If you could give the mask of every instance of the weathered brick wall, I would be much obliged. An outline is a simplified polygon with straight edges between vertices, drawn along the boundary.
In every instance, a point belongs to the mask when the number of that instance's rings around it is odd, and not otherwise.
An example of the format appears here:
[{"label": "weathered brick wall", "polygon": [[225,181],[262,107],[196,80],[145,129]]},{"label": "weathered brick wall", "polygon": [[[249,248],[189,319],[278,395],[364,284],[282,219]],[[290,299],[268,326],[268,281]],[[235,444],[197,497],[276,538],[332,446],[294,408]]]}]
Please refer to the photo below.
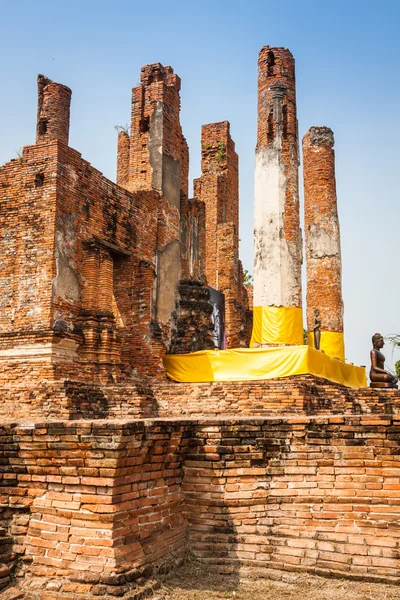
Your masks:
[{"label": "weathered brick wall", "polygon": [[334,144],[333,131],[326,127],[311,127],[303,138],[304,208],[307,274],[307,323],[309,331],[313,331],[314,323],[314,308],[320,309],[321,327],[322,331],[343,332],[343,307],[341,277],[341,266],[340,235],[336,194]]},{"label": "weathered brick wall", "polygon": [[30,511],[28,531],[17,550],[30,570],[22,584],[28,587],[51,584],[54,597],[66,593],[122,596],[143,584],[143,577],[159,559],[178,561],[185,551],[186,539],[193,554],[224,572],[234,572],[243,566],[256,567],[267,575],[270,569],[304,570],[319,573],[399,581],[398,518],[400,416],[347,416],[306,417],[117,422],[42,422],[2,426],[0,440],[2,461],[0,505]]},{"label": "weathered brick wall", "polygon": [[249,310],[253,311],[253,285],[248,285],[246,286],[249,302]]},{"label": "weathered brick wall", "polygon": [[195,199],[181,198],[181,241],[180,245],[181,259],[181,277],[183,280],[192,279],[204,283],[205,279],[206,237],[205,206],[203,202]]},{"label": "weathered brick wall", "polygon": [[38,75],[38,104],[36,134],[36,143],[58,140],[64,144],[68,145],[69,136],[71,91],[67,86],[54,82],[42,75]]},{"label": "weathered brick wall", "polygon": [[237,570],[240,564],[263,569],[266,575],[271,568],[307,571],[322,574],[398,580],[399,556],[398,549],[400,533],[397,526],[400,504],[398,497],[399,439],[400,431],[398,418],[331,417],[310,419],[282,419],[228,423],[214,422],[198,426],[187,457],[183,487],[187,500],[191,550],[195,556],[215,565],[224,572]]},{"label": "weathered brick wall", "polygon": [[170,67],[156,63],[142,67],[140,85],[132,89],[132,104],[130,140],[128,189],[132,191],[143,190],[156,190],[160,195],[158,212],[157,247],[157,279],[154,294],[155,315],[167,344],[170,340],[171,330],[174,326],[174,313],[177,295],[177,288],[180,278],[180,207],[181,195],[187,192],[187,183],[181,191],[182,180],[188,167],[188,151],[184,141],[179,119],[180,105],[180,79]]},{"label": "weathered brick wall", "polygon": [[354,390],[311,376],[299,376],[276,380],[236,382],[196,383],[179,384],[169,381],[145,381],[139,378],[118,384],[92,384],[70,381],[32,383],[20,385],[3,385],[0,389],[0,417],[7,420],[32,418],[83,419],[109,419],[161,417],[165,418],[235,416],[243,417],[284,415],[375,414],[400,414],[400,390],[378,390],[367,388]]},{"label": "weathered brick wall", "polygon": [[250,339],[248,321],[248,301],[246,289],[243,283],[243,271],[239,256],[239,201],[238,178],[238,157],[235,151],[235,145],[230,135],[230,123],[225,121],[202,126],[202,176],[194,182],[194,195],[205,204],[206,216],[206,261],[205,270],[208,284],[225,294],[225,323],[227,348],[248,346]]},{"label": "weathered brick wall", "polygon": [[[54,247],[56,202],[57,161],[56,157],[57,141],[24,148],[22,157],[11,161],[0,168],[0,186],[3,190],[0,200],[0,242],[1,246],[0,283],[1,310],[0,315],[0,361],[4,378],[11,380],[22,375],[22,370],[30,377],[37,377],[40,367],[45,378],[52,373],[51,352],[53,333],[50,328],[52,305],[52,282],[55,268]],[[8,363],[11,358],[23,362],[23,369],[19,369],[19,362]]]},{"label": "weathered brick wall", "polygon": [[252,330],[253,326],[253,285],[245,285],[246,289],[248,301],[248,310],[246,322],[247,322],[247,334],[246,334],[248,339],[251,339]]},{"label": "weathered brick wall", "polygon": [[[184,161],[188,163],[188,154],[179,120],[181,81],[170,66],[165,67],[159,63],[143,66],[141,71],[140,84],[132,90],[132,107],[130,141],[130,161],[129,184],[130,189],[134,191],[139,190],[157,189],[162,192],[163,174],[159,172],[159,164],[164,153],[176,162],[181,162],[182,152],[185,156]],[[178,167],[178,181],[180,181],[180,163]],[[187,193],[187,187],[182,191]]]},{"label": "weathered brick wall", "polygon": [[15,566],[15,562],[12,551],[13,539],[9,534],[8,536],[6,529],[0,526],[0,591],[8,587],[11,581],[12,574],[12,570]]},{"label": "weathered brick wall", "polygon": [[248,347],[250,343],[252,319],[249,309],[247,290],[244,284],[244,276],[242,264],[238,257],[238,237],[233,223],[222,223],[217,226],[218,247],[216,260],[218,276],[218,288],[225,296],[225,312],[226,346],[228,348]]},{"label": "weathered brick wall", "polygon": [[[141,235],[134,224],[141,211],[131,194],[107,180],[75,151],[64,146],[59,149],[59,174],[57,186],[56,247],[56,271],[53,287],[53,323],[65,333],[80,332],[84,342],[81,353],[85,366],[83,373],[89,373],[93,367],[99,376],[109,377],[112,373],[116,378],[121,372],[121,340],[119,330],[129,323],[132,313],[132,291],[129,287],[138,258],[135,246],[135,237]],[[72,365],[70,377],[76,376],[76,365]],[[153,213],[153,232],[156,226],[155,207]],[[129,344],[129,337],[124,335],[124,343]],[[129,362],[124,368],[129,372]],[[155,255],[154,245],[151,258]]]},{"label": "weathered brick wall", "polygon": [[189,176],[189,149],[186,138],[182,134],[181,139],[180,167],[180,182],[181,198],[188,198]]},{"label": "weathered brick wall", "polygon": [[1,236],[2,259],[0,266],[0,279],[2,306],[0,317],[0,331],[2,336],[6,334],[13,336],[22,333],[21,328],[31,335],[47,327],[50,320],[51,302],[51,285],[54,267],[54,239],[56,200],[56,184],[57,162],[56,155],[57,142],[51,142],[42,146],[33,146],[24,148],[22,157],[11,161],[0,167],[0,182],[3,192],[0,200]]},{"label": "weathered brick wall", "polygon": [[[5,190],[0,206],[2,225],[1,236],[4,249],[0,277],[4,309],[0,319],[3,372],[9,381],[60,377],[87,378],[103,374],[106,380],[121,373],[130,374],[133,368],[153,374],[163,369],[161,361],[166,346],[152,339],[151,295],[156,276],[155,269],[157,230],[158,194],[154,192],[130,193],[107,180],[75,151],[56,141],[25,148],[22,158],[7,164],[0,169],[0,179]],[[136,294],[132,282],[141,287],[140,294]],[[132,352],[139,346],[141,352]]]},{"label": "weathered brick wall", "polygon": [[153,566],[161,557],[176,561],[183,555],[186,525],[182,509],[183,497],[180,485],[182,477],[182,463],[187,442],[187,426],[161,423],[96,423],[41,423],[26,425],[10,425],[1,429],[0,444],[2,463],[0,505],[31,508],[29,526],[23,545],[17,549],[29,567],[26,585],[47,585],[50,580],[59,579],[60,585],[48,588],[61,593],[82,592],[100,595],[122,596],[130,589],[141,590],[146,567]]},{"label": "weathered brick wall", "polygon": [[[157,245],[157,278],[153,293],[154,315],[156,319],[160,338],[168,348],[188,352],[199,348],[199,340],[204,339],[204,332],[212,325],[207,311],[199,311],[200,332],[196,344],[192,343],[193,321],[190,317],[196,308],[192,306],[188,315],[186,297],[181,298],[179,292],[189,279],[204,285],[204,209],[200,202],[188,199],[189,149],[180,124],[180,80],[171,68],[157,63],[142,68],[140,85],[132,90],[132,112],[130,136],[120,132],[118,140],[118,182],[129,190],[156,190],[159,194],[156,241]],[[125,169],[129,142],[129,171]],[[187,336],[181,335],[182,328],[187,328]],[[209,347],[207,340],[203,348]]]},{"label": "weathered brick wall", "polygon": [[121,130],[118,133],[117,158],[117,176],[116,181],[119,186],[126,188],[129,182],[129,163],[130,141],[129,135],[127,131]]},{"label": "weathered brick wall", "polygon": [[[131,136],[122,130],[118,137],[118,186],[108,180],[68,145],[70,90],[39,75],[37,143],[24,149],[21,159],[14,160],[0,168],[0,184],[4,191],[0,204],[2,263],[0,267],[0,362],[5,382],[71,378],[76,380],[115,381],[135,375],[163,376],[162,358],[172,343],[178,316],[182,328],[186,314],[178,292],[181,267],[185,277],[204,283],[204,208],[201,202],[187,200],[189,153],[179,122],[179,78],[168,68],[160,67],[161,79],[152,80],[153,66],[143,68],[140,110],[134,101]],[[181,200],[184,210],[187,248],[183,246],[180,218]],[[144,158],[137,153],[144,143],[146,148],[147,171],[141,168]],[[203,310],[202,332],[207,326],[208,312]],[[130,186],[132,168],[138,179]],[[186,352],[193,349],[187,336]],[[142,115],[145,106],[151,113]]]},{"label": "weathered brick wall", "polygon": [[[266,45],[260,52],[259,56],[258,87],[258,116],[257,149],[273,146],[279,134],[280,157],[287,179],[285,188],[284,227],[283,235],[288,244],[296,246],[296,250],[298,254],[299,228],[298,169],[299,156],[295,77],[295,61],[290,51],[284,48],[272,48]],[[299,268],[298,261],[293,266]],[[280,111],[276,109],[278,104],[280,107]]]},{"label": "weathered brick wall", "polygon": [[205,202],[206,208],[206,243],[207,247],[206,272],[209,285],[217,289],[219,273],[215,262],[219,243],[217,232],[217,226],[221,223],[233,223],[235,234],[238,239],[239,231],[238,166],[238,156],[235,150],[235,145],[230,135],[230,125],[228,121],[202,125],[201,136],[201,163],[202,175],[195,183],[195,196]]}]

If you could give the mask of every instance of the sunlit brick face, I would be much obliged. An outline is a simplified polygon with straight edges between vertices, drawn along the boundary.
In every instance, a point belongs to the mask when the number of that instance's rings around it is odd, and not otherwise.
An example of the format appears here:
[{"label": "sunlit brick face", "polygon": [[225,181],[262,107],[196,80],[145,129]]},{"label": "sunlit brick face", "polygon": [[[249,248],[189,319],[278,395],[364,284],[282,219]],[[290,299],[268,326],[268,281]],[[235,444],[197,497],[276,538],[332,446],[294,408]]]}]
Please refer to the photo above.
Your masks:
[{"label": "sunlit brick face", "polygon": [[306,253],[307,283],[307,322],[309,330],[313,330],[314,322],[314,308],[320,310],[321,326],[323,331],[343,332],[343,307],[341,277],[341,262],[340,235],[337,205],[335,173],[334,139],[332,130],[326,127],[311,127],[303,138],[304,206]]},{"label": "sunlit brick face", "polygon": [[230,134],[230,125],[228,121],[202,125],[201,151],[202,161],[202,176],[194,182],[195,196],[204,202],[206,218],[206,275],[208,284],[225,294],[225,323],[227,348],[248,346],[250,330],[247,292],[243,282],[243,270],[239,255],[239,195],[238,156],[235,150],[235,145]]}]

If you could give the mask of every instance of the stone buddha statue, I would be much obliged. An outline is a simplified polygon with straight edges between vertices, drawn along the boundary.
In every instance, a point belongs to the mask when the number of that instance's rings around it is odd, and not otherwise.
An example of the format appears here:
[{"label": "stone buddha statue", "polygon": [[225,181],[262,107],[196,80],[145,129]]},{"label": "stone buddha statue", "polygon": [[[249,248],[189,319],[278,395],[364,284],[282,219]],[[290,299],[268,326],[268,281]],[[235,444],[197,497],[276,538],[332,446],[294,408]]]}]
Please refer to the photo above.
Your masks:
[{"label": "stone buddha statue", "polygon": [[379,333],[375,333],[372,338],[373,347],[370,353],[371,362],[370,377],[370,388],[397,388],[398,379],[393,375],[384,369],[385,358],[380,350],[384,345],[384,341],[383,336]]},{"label": "stone buddha statue", "polygon": [[314,309],[314,326],[313,330],[314,334],[314,347],[316,350],[320,350],[321,334],[321,326],[322,322],[320,318],[320,313],[319,309],[315,308]]}]

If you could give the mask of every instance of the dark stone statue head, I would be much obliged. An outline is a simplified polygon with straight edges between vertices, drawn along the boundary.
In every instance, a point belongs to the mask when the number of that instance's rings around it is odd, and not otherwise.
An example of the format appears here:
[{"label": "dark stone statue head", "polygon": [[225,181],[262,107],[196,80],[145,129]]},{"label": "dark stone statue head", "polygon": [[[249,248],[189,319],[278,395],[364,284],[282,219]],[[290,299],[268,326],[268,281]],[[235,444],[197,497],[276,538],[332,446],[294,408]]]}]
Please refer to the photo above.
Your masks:
[{"label": "dark stone statue head", "polygon": [[372,341],[373,347],[377,347],[375,346],[382,340],[383,342],[383,336],[379,333],[375,333],[372,337]]}]

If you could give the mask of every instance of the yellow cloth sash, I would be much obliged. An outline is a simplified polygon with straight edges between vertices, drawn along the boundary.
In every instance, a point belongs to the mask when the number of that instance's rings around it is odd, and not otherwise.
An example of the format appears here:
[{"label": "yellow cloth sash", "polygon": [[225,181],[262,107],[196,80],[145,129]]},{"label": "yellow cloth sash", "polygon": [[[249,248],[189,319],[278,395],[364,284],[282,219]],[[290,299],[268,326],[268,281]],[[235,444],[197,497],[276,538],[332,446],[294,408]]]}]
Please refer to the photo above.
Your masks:
[{"label": "yellow cloth sash", "polygon": [[250,347],[254,347],[255,344],[274,344],[297,345],[303,344],[303,328],[302,309],[297,307],[256,306],[253,310],[253,327]]},{"label": "yellow cloth sash", "polygon": [[[343,361],[345,360],[344,338],[344,334],[340,332],[322,331],[321,332],[320,349],[324,351],[325,354],[333,358],[338,358]],[[314,332],[308,332],[308,345],[314,349]]]},{"label": "yellow cloth sash", "polygon": [[165,355],[164,364],[169,378],[179,382],[202,382],[225,381],[261,380],[298,375],[311,374],[352,388],[366,387],[366,375],[365,368],[353,366],[332,358],[306,345],[265,348],[249,348],[225,350],[212,350],[180,355]]}]

